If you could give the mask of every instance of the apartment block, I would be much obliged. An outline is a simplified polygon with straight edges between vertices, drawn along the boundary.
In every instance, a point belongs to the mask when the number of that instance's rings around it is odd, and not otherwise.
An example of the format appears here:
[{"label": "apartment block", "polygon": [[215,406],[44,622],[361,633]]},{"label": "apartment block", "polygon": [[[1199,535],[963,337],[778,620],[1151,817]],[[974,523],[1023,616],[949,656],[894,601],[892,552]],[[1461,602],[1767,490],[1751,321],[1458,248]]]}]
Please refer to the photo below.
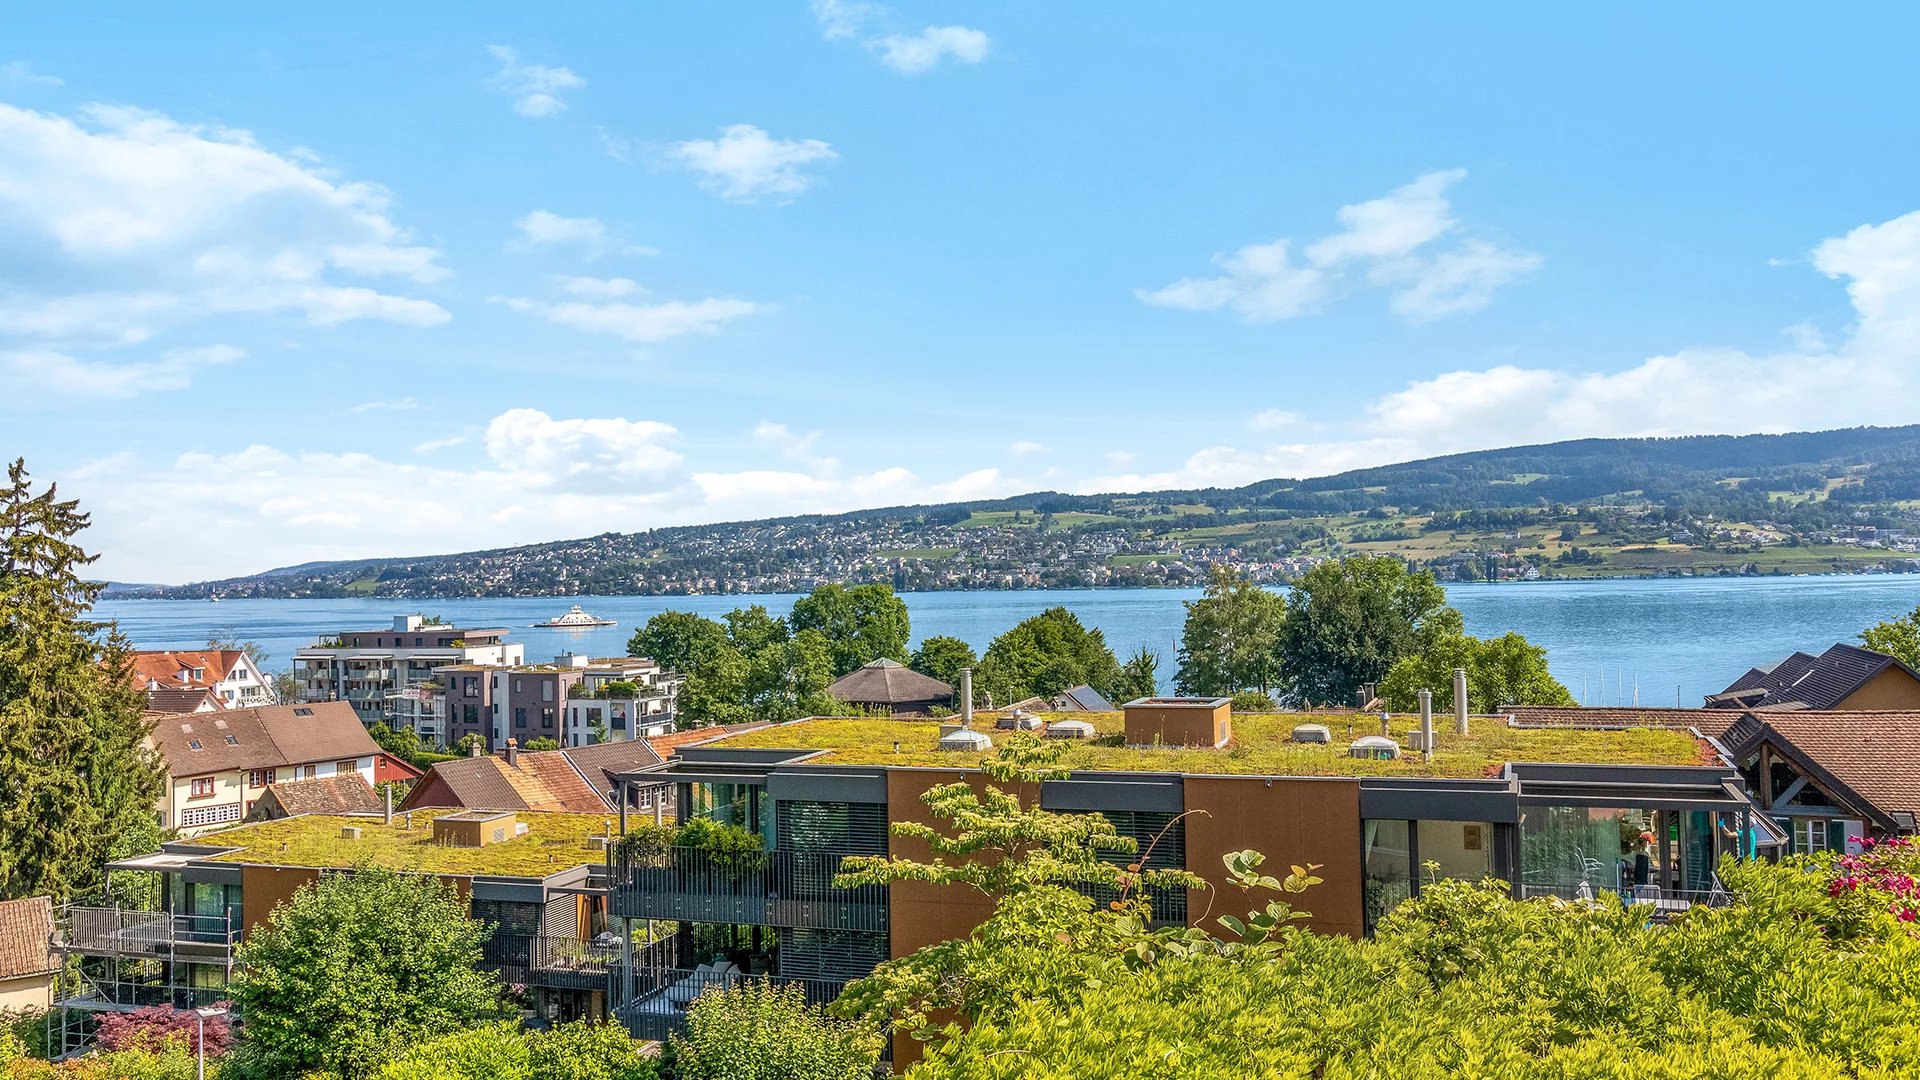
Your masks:
[{"label": "apartment block", "polygon": [[507,628],[457,627],[441,623],[428,624],[421,615],[396,616],[389,628],[343,631],[294,653],[294,672],[306,701],[346,701],[365,724],[396,722],[435,742],[448,741],[440,723],[435,669],[451,665],[501,666],[523,663],[524,646],[506,642]]},{"label": "apartment block", "polygon": [[550,738],[564,746],[584,746],[599,741],[614,742],[663,734],[674,729],[676,697],[683,679],[650,659],[629,657],[592,658],[566,653],[545,664],[498,666],[475,664],[450,665],[434,670],[440,730],[449,744],[472,734],[482,735],[490,752],[505,747],[509,738],[522,745],[534,739]]}]

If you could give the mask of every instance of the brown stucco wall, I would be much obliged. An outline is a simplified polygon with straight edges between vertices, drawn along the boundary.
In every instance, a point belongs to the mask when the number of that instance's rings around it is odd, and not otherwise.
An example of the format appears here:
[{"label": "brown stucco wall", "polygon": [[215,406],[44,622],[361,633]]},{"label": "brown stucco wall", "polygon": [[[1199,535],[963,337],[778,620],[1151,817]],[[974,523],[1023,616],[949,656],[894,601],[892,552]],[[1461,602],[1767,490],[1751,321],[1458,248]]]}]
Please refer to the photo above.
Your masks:
[{"label": "brown stucco wall", "polygon": [[1839,703],[1837,708],[1847,710],[1920,710],[1920,684],[1897,667],[1888,667]]},{"label": "brown stucco wall", "polygon": [[1210,708],[1196,705],[1130,705],[1124,708],[1126,738],[1129,745],[1144,746],[1156,745],[1214,747],[1223,745],[1231,738],[1230,705],[1224,701]]},{"label": "brown stucco wall", "polygon": [[245,923],[244,932],[250,934],[258,927],[265,924],[275,909],[289,900],[298,888],[318,879],[318,871],[307,868],[287,868],[252,865],[242,866],[242,901]]},{"label": "brown stucco wall", "polygon": [[1189,922],[1218,932],[1214,918],[1222,914],[1241,915],[1267,901],[1228,883],[1222,859],[1229,852],[1252,848],[1267,856],[1262,870],[1284,879],[1290,865],[1322,864],[1314,873],[1325,880],[1305,893],[1280,897],[1313,917],[1302,925],[1319,932],[1361,936],[1363,927],[1359,781],[1345,778],[1309,779],[1187,775],[1184,780],[1187,867],[1213,885],[1213,890],[1194,890],[1189,897]]}]

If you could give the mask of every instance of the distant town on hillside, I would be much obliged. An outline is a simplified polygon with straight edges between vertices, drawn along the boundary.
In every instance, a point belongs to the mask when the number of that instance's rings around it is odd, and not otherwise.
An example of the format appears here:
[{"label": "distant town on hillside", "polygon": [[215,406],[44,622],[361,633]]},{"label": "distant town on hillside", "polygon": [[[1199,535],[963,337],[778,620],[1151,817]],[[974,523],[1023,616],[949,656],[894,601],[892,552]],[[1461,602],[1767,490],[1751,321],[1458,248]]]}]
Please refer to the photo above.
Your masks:
[{"label": "distant town on hillside", "polygon": [[1197,585],[1213,564],[1226,563],[1265,581],[1282,581],[1319,561],[1349,553],[1392,553],[1449,581],[1600,577],[1909,572],[1920,569],[1920,425],[1777,435],[1585,440],[1453,455],[1302,480],[1274,479],[1236,488],[1087,495],[1041,492],[1005,499],[718,524],[648,529],[470,553],[305,564],[215,581],[173,586],[115,584],[109,595],[128,597],[411,597],[793,593],[827,582],[883,582],[903,591]]}]

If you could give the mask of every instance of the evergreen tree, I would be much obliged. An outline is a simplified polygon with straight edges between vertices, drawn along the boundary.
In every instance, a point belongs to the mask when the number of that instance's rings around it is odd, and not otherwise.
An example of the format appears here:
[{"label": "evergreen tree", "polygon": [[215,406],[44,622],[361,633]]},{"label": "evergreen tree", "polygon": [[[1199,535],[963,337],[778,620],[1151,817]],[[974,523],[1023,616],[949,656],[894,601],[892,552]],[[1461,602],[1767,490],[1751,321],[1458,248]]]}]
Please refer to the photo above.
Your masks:
[{"label": "evergreen tree", "polygon": [[156,804],[164,791],[166,768],[145,742],[144,697],[132,680],[129,643],[111,625],[87,618],[103,585],[80,576],[93,560],[74,539],[90,522],[75,500],[59,501],[54,485],[35,495],[22,459],[8,468],[6,489],[0,493],[0,839],[0,898],[48,894],[57,900],[100,898],[104,863],[150,841]]}]

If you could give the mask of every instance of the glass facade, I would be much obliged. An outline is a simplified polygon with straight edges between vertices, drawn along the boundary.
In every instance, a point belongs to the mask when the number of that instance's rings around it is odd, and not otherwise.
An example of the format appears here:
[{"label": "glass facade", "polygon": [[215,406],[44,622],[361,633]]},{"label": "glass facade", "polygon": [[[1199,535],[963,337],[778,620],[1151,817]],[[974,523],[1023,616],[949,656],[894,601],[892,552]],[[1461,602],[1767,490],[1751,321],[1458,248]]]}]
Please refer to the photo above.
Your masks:
[{"label": "glass facade", "polygon": [[685,819],[703,818],[759,832],[768,848],[776,846],[774,800],[767,797],[763,786],[752,784],[715,783],[698,782],[689,784],[683,812]]},{"label": "glass facade", "polygon": [[1363,901],[1366,926],[1370,928],[1402,901],[1419,893],[1421,882],[1442,879],[1476,881],[1500,875],[1497,837],[1502,837],[1493,823],[1439,820],[1368,819],[1363,823],[1364,869]]},{"label": "glass facade", "polygon": [[1609,891],[1629,896],[1653,890],[1663,894],[1710,892],[1716,887],[1715,869],[1722,855],[1747,853],[1754,841],[1737,814],[1713,810],[1661,809],[1567,805],[1526,806],[1521,823],[1522,894],[1585,898]]}]

